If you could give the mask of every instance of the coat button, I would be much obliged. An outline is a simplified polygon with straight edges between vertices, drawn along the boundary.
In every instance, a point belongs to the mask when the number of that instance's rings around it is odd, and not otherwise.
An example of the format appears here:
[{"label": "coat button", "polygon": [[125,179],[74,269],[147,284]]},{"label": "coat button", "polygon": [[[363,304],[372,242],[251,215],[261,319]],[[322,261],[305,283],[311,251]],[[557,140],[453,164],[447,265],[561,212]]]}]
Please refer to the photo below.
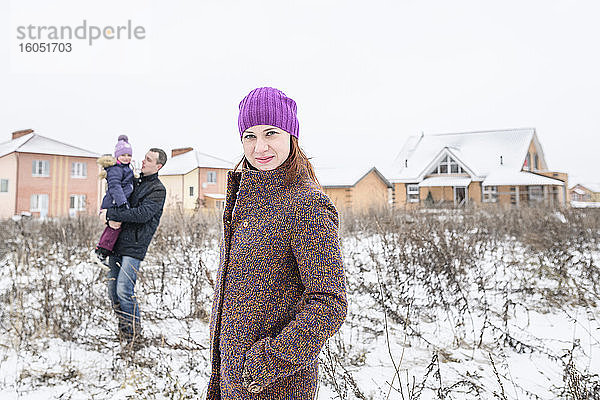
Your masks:
[{"label": "coat button", "polygon": [[248,221],[244,221],[243,226],[246,227],[248,226]]}]

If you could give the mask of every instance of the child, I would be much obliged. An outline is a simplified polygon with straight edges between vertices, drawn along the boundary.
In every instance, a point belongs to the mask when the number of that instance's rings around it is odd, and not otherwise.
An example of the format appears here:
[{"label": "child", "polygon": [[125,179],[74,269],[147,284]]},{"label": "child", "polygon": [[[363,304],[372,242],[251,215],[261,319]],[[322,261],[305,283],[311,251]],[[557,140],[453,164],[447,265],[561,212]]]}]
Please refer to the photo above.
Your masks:
[{"label": "child", "polygon": [[[132,154],[132,149],[129,143],[127,135],[119,135],[117,143],[115,147],[114,158],[111,156],[103,156],[98,160],[98,164],[104,167],[105,171],[101,172],[101,177],[106,177],[108,184],[108,189],[102,201],[101,208],[106,209],[113,207],[124,207],[129,208],[128,197],[132,193],[134,176],[133,171],[130,165]],[[105,269],[109,269],[107,257],[112,254],[112,250],[118,238],[121,229],[114,229],[107,225],[96,247],[91,256],[94,262]]]}]

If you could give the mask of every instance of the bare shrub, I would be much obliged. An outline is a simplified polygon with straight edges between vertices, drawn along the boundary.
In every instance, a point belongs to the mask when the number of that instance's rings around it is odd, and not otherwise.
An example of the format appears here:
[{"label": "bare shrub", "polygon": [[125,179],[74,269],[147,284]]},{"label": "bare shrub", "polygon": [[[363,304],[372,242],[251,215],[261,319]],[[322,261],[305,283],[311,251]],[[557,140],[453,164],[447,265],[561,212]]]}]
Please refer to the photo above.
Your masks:
[{"label": "bare shrub", "polygon": [[[470,371],[458,376],[447,367],[457,363],[453,350],[489,355],[509,352],[538,355],[564,371],[563,383],[556,383],[552,393],[567,399],[598,398],[598,376],[578,367],[574,353],[561,354],[552,350],[523,327],[515,326],[518,314],[558,312],[575,321],[574,310],[585,310],[590,321],[598,325],[597,310],[600,298],[600,271],[598,255],[600,243],[600,210],[544,209],[522,207],[517,209],[490,208],[453,210],[375,211],[365,216],[342,214],[341,240],[347,273],[349,312],[343,331],[328,342],[321,355],[321,380],[341,398],[369,398],[375,396],[362,380],[361,369],[367,366],[368,350],[379,338],[386,341],[394,372],[379,390],[389,398],[415,399],[433,396],[439,398],[510,398],[512,391],[535,399],[537,395],[519,386],[491,361],[486,371],[498,384],[487,388],[479,371]],[[160,394],[174,398],[196,398],[200,392],[196,377],[207,378],[208,345],[192,332],[207,328],[218,262],[218,244],[221,237],[221,213],[199,212],[192,214],[173,212],[165,213],[142,266],[137,287],[144,321],[153,328],[147,331],[149,349],[145,354],[122,354],[115,349],[116,320],[109,305],[104,274],[87,262],[88,254],[98,239],[103,226],[93,217],[41,221],[24,219],[0,223],[0,344],[27,354],[40,354],[39,339],[58,338],[114,357],[109,377],[133,382],[142,398],[154,398]],[[77,364],[65,369],[36,371],[24,368],[20,378],[22,386],[69,381],[73,388],[90,386]],[[431,359],[417,370],[406,365],[403,349],[424,348]],[[118,387],[106,391],[99,385],[91,389],[97,398],[114,394]],[[147,384],[160,375],[161,388]],[[174,359],[184,360],[177,371],[172,365]],[[138,372],[125,376],[121,371],[130,367]],[[431,332],[444,332],[439,337]]]}]

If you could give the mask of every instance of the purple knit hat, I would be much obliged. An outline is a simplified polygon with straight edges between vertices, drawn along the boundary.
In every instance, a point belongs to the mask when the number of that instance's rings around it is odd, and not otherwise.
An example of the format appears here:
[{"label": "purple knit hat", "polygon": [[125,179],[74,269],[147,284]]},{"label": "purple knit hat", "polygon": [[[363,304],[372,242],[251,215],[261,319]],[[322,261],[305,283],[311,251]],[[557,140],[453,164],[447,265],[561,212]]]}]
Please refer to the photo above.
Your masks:
[{"label": "purple knit hat", "polygon": [[128,137],[125,135],[121,135],[118,137],[118,141],[115,147],[115,150],[114,154],[115,158],[117,158],[122,155],[125,154],[132,154],[132,148],[128,141]]},{"label": "purple knit hat", "polygon": [[238,127],[241,136],[244,131],[249,128],[256,125],[270,125],[281,129],[298,138],[299,134],[299,124],[297,118],[297,107],[295,101],[287,96],[281,91],[277,89],[269,87],[261,87],[253,90],[240,102],[239,107]]}]

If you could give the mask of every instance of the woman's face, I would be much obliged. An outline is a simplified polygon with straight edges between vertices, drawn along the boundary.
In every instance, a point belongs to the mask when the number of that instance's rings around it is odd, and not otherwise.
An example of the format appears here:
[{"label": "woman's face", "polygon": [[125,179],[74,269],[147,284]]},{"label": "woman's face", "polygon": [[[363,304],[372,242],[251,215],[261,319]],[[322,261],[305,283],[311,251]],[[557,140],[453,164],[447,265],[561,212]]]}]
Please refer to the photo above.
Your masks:
[{"label": "woman's face", "polygon": [[242,142],[245,157],[252,166],[262,171],[272,170],[278,167],[286,161],[290,152],[290,147],[291,135],[282,129],[268,125],[256,125],[245,130],[242,134]]}]

